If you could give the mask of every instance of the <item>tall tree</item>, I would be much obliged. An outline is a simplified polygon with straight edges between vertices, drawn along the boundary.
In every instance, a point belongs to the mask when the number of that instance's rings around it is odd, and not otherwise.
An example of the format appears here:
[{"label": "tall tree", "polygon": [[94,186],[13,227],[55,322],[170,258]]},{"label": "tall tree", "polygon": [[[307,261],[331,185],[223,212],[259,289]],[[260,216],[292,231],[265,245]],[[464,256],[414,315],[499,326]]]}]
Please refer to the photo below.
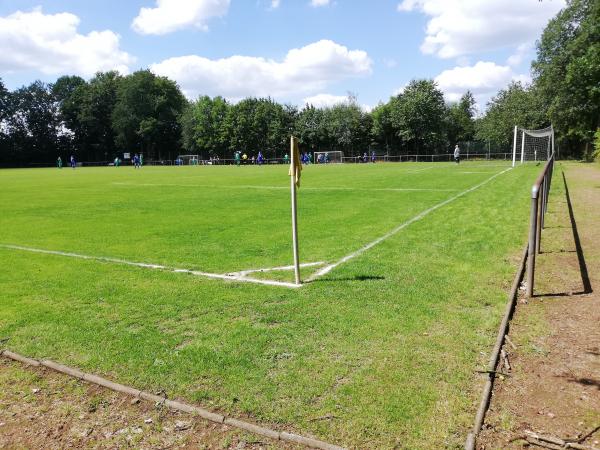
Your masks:
[{"label": "tall tree", "polygon": [[513,129],[515,125],[531,129],[546,127],[548,122],[544,105],[542,99],[536,89],[531,86],[525,86],[519,82],[513,82],[505,89],[500,91],[487,105],[486,115],[477,122],[477,138],[483,141],[487,141],[507,151],[512,147]]},{"label": "tall tree", "polygon": [[9,106],[3,123],[3,127],[9,136],[10,142],[9,156],[13,163],[40,162],[48,162],[53,161],[59,148],[59,126],[58,111],[49,86],[41,81],[36,81],[30,85],[21,88],[10,94]]},{"label": "tall tree", "polygon": [[81,115],[85,91],[87,84],[85,80],[78,76],[61,76],[55,83],[51,85],[52,94],[57,103],[59,114],[59,118],[63,141],[74,150],[79,150],[79,154],[86,159],[89,159],[87,154],[83,154],[83,150],[90,147],[86,141],[86,136],[85,129],[81,120]]},{"label": "tall tree", "polygon": [[79,150],[83,157],[98,161],[112,158],[116,152],[115,135],[112,125],[112,116],[117,100],[117,90],[122,78],[117,71],[99,72],[86,84],[74,89],[75,101],[79,103],[77,114],[82,131],[81,147]]},{"label": "tall tree", "polygon": [[122,79],[118,85],[115,105],[112,115],[112,123],[118,145],[123,151],[142,152],[150,159],[161,158],[164,152],[180,148],[181,126],[179,118],[185,107],[187,102],[176,83],[165,77],[158,77],[148,70],[140,70]]},{"label": "tall tree", "polygon": [[195,154],[200,152],[205,157],[212,155],[224,156],[224,151],[228,145],[224,128],[227,114],[230,107],[229,103],[222,97],[216,97],[213,99],[207,96],[202,96],[187,106],[181,117],[182,135],[184,148],[188,151]]},{"label": "tall tree", "polygon": [[596,0],[569,0],[566,7],[553,19],[549,22],[537,44],[537,57],[532,65],[535,83],[539,89],[546,103],[550,120],[557,129],[559,136],[566,137],[566,143],[583,150],[584,156],[590,156],[594,131],[600,127],[600,2]]},{"label": "tall tree", "polygon": [[475,100],[471,92],[467,91],[457,103],[452,104],[448,107],[447,126],[448,138],[451,144],[461,141],[469,141],[473,140],[475,132],[475,124],[474,120],[475,112]]},{"label": "tall tree", "polygon": [[391,123],[397,137],[401,139],[403,143],[410,152],[417,153],[436,153],[447,147],[447,140],[445,132],[445,122],[444,118],[446,110],[443,94],[433,80],[412,80],[401,94],[391,99],[390,104]]}]

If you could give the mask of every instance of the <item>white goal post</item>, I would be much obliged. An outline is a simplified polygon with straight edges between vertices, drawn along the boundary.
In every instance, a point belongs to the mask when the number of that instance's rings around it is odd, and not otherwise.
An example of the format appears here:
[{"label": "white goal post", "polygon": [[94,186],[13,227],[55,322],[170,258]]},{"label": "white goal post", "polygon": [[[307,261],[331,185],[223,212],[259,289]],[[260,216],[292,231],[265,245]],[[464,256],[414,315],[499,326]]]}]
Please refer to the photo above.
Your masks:
[{"label": "white goal post", "polygon": [[339,151],[329,151],[327,152],[314,152],[313,160],[315,164],[331,163],[343,163],[343,152]]},{"label": "white goal post", "polygon": [[545,161],[549,159],[554,152],[554,130],[552,124],[548,127],[543,129],[531,130],[516,126],[514,127],[512,165],[514,167],[519,159],[521,163],[529,161]]},{"label": "white goal post", "polygon": [[199,155],[194,155],[188,154],[190,155],[179,155],[178,157],[179,162],[180,160],[180,165],[198,165],[199,163]]}]

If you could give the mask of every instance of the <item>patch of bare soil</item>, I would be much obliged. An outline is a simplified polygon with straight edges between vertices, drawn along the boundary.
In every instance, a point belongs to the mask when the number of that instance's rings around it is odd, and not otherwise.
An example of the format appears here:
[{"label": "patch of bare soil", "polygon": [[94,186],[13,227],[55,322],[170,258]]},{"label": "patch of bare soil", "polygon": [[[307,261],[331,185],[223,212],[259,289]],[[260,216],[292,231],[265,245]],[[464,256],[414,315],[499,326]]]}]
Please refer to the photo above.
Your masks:
[{"label": "patch of bare soil", "polygon": [[0,449],[55,449],[78,448],[110,449],[121,448],[152,449],[240,449],[296,448],[290,445],[260,437],[223,425],[216,424],[121,394],[71,378],[44,368],[33,368],[0,357]]},{"label": "patch of bare soil", "polygon": [[501,360],[502,370],[510,375],[496,379],[492,399],[483,429],[477,441],[477,449],[560,448],[600,449],[600,171],[597,166],[572,164],[559,166],[555,172],[546,225],[542,238],[542,253],[538,260],[534,299],[520,300],[511,324],[509,337],[514,346],[507,343],[504,348],[508,356],[508,366]]}]

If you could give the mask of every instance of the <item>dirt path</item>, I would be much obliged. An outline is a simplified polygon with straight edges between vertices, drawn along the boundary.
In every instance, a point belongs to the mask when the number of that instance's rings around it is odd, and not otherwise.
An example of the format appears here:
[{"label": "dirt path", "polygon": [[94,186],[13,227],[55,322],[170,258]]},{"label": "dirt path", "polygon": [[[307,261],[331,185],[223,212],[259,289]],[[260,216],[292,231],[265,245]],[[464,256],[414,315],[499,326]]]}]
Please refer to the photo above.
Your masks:
[{"label": "dirt path", "polygon": [[104,389],[43,368],[33,368],[0,357],[0,449],[98,448],[103,449],[127,448],[146,449],[259,449],[282,448],[299,448],[262,438],[222,425],[215,424],[164,408],[145,401],[135,401],[131,397]]},{"label": "dirt path", "polygon": [[561,449],[566,447],[558,440],[554,443],[533,439],[528,431],[542,436],[573,442],[585,448],[600,449],[600,165],[559,164],[554,176],[546,225],[542,238],[542,253],[538,259],[534,298],[528,301],[520,300],[511,324],[509,336],[517,349],[505,344],[511,368],[510,376],[496,380],[493,396],[483,429],[477,442],[477,449],[515,449],[524,447]]}]

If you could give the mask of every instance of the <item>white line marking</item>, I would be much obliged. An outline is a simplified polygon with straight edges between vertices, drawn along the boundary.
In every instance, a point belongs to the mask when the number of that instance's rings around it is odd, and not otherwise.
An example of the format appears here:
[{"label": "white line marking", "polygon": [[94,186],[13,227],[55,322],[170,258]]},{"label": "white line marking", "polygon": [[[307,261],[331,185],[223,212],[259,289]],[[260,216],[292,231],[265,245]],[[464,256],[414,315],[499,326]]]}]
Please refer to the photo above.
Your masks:
[{"label": "white line marking", "polygon": [[194,270],[178,268],[155,264],[135,262],[109,257],[84,255],[75,253],[56,251],[6,244],[0,244],[2,248],[54,255],[113,263],[139,267],[167,271],[175,273],[184,273],[207,278],[253,283],[291,288],[297,288],[303,286],[292,283],[278,281],[257,279],[239,275],[217,274]]},{"label": "white line marking", "polygon": [[[129,186],[150,186],[183,187],[187,188],[194,187],[214,188],[218,189],[222,188],[239,189],[254,189],[277,190],[289,190],[289,186],[248,185],[221,185],[199,184],[170,184],[148,183],[137,183],[113,182],[112,185]],[[453,192],[458,189],[419,188],[361,188],[351,187],[333,186],[331,187],[303,187],[302,191],[311,190],[315,191],[334,190],[365,191],[386,191],[409,192],[429,191],[440,192]]]},{"label": "white line marking", "polygon": [[494,175],[482,182],[454,196],[431,207],[423,211],[409,220],[403,223],[384,235],[362,247],[356,251],[342,258],[334,263],[328,265],[316,272],[307,279],[306,282],[312,281],[328,273],[336,267],[360,255],[371,248],[399,232],[401,230],[411,224],[421,219],[430,213],[477,189],[486,184],[498,176],[503,174],[512,169],[511,167]]},{"label": "white line marking", "polygon": [[[233,272],[227,273],[227,275],[238,276],[244,277],[252,273],[262,272],[277,271],[287,271],[292,270],[296,267],[292,265],[283,266],[267,268],[253,269],[244,270],[237,272]],[[325,264],[325,262],[321,261],[319,262],[305,263],[301,263],[300,266],[301,268],[305,267],[309,267],[320,266]]]},{"label": "white line marking", "polygon": [[[436,168],[435,166],[431,166],[431,167],[422,168],[413,170],[408,170],[402,173],[414,173],[421,172],[426,170],[430,170]],[[437,168],[439,168],[438,166]]]}]

